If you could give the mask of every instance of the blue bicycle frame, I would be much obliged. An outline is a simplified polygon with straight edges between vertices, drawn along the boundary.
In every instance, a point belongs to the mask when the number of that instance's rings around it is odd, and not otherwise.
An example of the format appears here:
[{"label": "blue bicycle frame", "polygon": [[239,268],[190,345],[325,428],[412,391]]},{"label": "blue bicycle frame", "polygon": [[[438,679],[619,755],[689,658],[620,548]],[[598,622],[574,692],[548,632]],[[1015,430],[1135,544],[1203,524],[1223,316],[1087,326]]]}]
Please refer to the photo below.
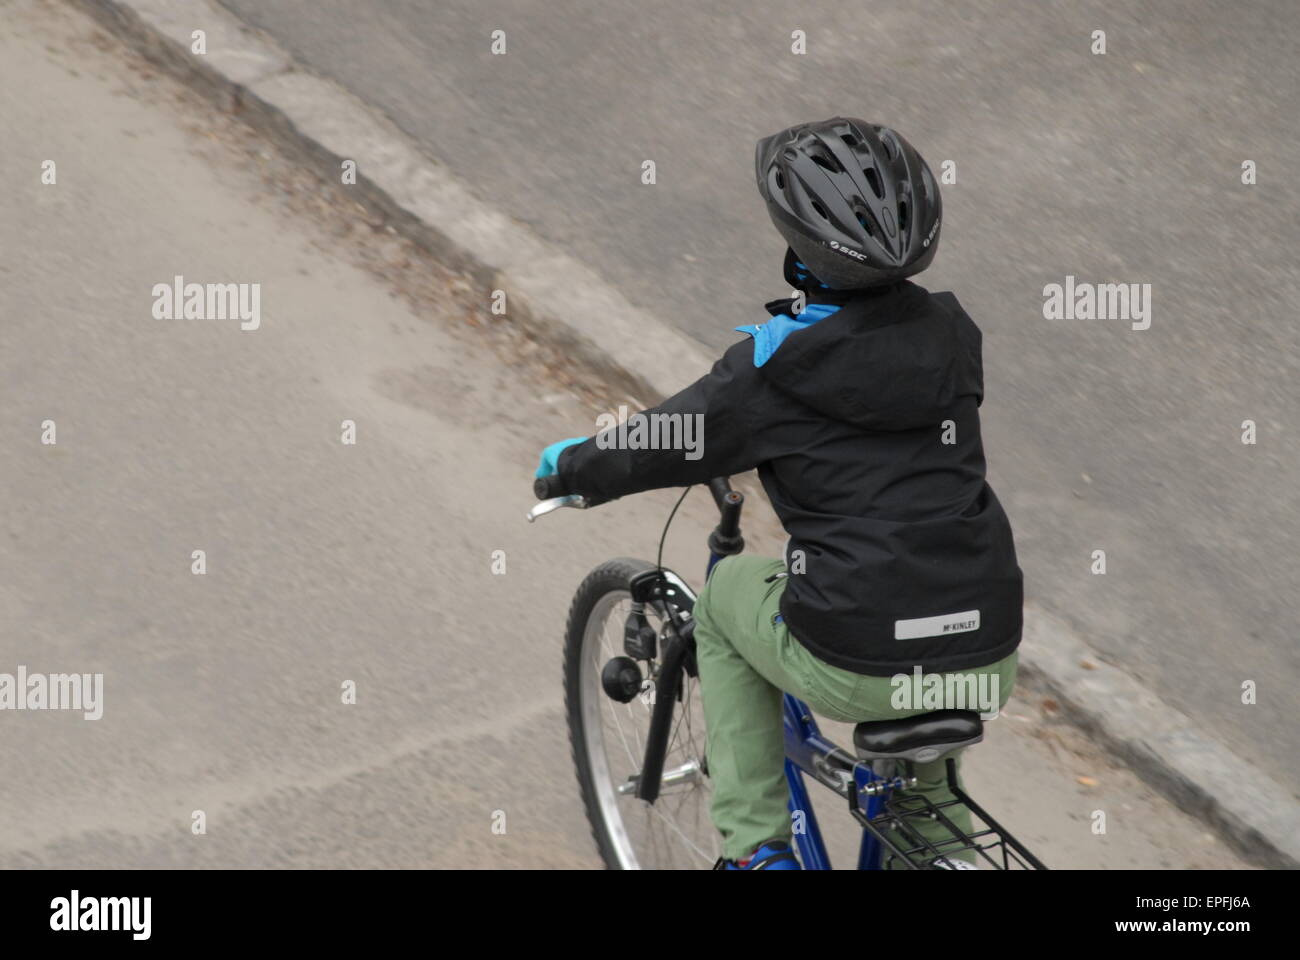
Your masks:
[{"label": "blue bicycle frame", "polygon": [[[848,799],[847,790],[852,789],[859,796],[874,776],[869,766],[848,754],[822,735],[808,707],[792,695],[784,694],[785,772],[789,793],[788,804],[793,819],[803,827],[794,831],[794,839],[805,869],[830,870],[831,864],[811,804],[804,778],[805,772]],[[858,856],[858,870],[882,869],[883,848],[878,838],[864,828]],[[885,799],[883,794],[868,797],[863,812],[869,820],[882,812]],[[839,784],[827,781],[827,772],[839,768],[846,762],[851,764],[852,778]]]}]

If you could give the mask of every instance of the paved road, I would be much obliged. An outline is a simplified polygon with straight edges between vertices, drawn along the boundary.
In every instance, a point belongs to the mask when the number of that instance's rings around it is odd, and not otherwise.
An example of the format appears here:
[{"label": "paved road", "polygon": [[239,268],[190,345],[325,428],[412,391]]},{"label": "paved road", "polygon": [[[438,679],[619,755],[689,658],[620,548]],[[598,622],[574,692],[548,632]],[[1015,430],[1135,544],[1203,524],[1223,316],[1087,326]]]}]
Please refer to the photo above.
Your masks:
[{"label": "paved road", "polygon": [[[628,0],[390,0],[359,17],[351,0],[222,0],[223,4],[271,34],[312,69],[339,82],[382,110],[494,204],[593,265],[632,300],[716,348],[781,290],[781,248],[758,202],[751,172],[753,140],[799,119],[842,113],[889,121],[905,132],[933,162],[955,161],[958,183],[945,188],[945,240],[928,282],[957,291],[985,332],[987,400],[984,410],[993,479],[1014,520],[1029,596],[1072,622],[1100,652],[1296,790],[1300,771],[1274,759],[1300,753],[1300,651],[1295,624],[1300,621],[1300,440],[1297,436],[1300,274],[1294,256],[1300,229],[1292,183],[1300,129],[1292,120],[1300,86],[1294,43],[1300,11],[1290,0],[1043,3],[1039,0],[857,3],[753,0],[738,14],[683,0],[646,4]],[[1152,284],[1152,328],[1135,333],[1124,320],[1044,321],[1042,288],[1069,275],[1088,281]],[[638,182],[644,159],[657,162],[657,185]],[[1258,185],[1240,184],[1241,162],[1257,163]],[[490,54],[489,34],[506,31],[506,56]],[[789,53],[794,29],[807,32],[807,55]],[[1090,53],[1092,30],[1106,30],[1107,54]],[[1258,445],[1239,442],[1246,418],[1258,424]],[[1240,703],[1245,680],[1259,685],[1257,705]],[[1091,556],[1107,553],[1107,575],[1091,574]]]},{"label": "paved road", "polygon": [[[590,405],[476,310],[451,276],[358,217],[349,202],[282,162],[264,142],[133,58],[64,6],[7,0],[0,37],[0,123],[19,134],[1,159],[0,223],[0,332],[0,486],[7,494],[0,534],[0,671],[103,672],[104,717],[91,722],[69,713],[0,711],[0,866],[308,866],[579,867],[596,863],[577,801],[560,705],[558,632],[572,587],[600,558],[651,552],[672,497],[663,493],[529,527],[521,521],[537,442],[594,415]],[[1025,689],[970,765],[971,787],[1053,865],[1201,867],[1241,865],[1217,841],[1087,744],[1042,698]],[[155,319],[151,289],[178,274],[199,282],[261,283],[261,328],[243,333],[237,321]],[[668,561],[695,572],[709,512],[689,500],[668,543]],[[776,529],[760,510],[748,531],[759,549],[776,549]],[[357,445],[339,443],[341,420],[357,422]],[[1109,833],[1092,835],[1092,811],[1107,810]],[[57,422],[57,445],[38,442],[44,419]],[[57,161],[57,184],[39,183],[42,161]],[[192,550],[206,550],[207,574],[191,573]],[[506,575],[491,574],[491,552],[506,551]],[[190,831],[194,810],[207,814],[206,834]],[[356,682],[356,704],[341,703],[343,682]],[[506,812],[506,834],[492,832],[496,810]]]}]

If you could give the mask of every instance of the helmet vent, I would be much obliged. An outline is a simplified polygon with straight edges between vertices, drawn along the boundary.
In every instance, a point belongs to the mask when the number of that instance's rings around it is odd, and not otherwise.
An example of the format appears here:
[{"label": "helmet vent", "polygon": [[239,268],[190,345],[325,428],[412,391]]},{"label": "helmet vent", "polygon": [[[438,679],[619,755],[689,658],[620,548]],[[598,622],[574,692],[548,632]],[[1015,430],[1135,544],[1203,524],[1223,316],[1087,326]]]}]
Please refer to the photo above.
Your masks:
[{"label": "helmet vent", "polygon": [[851,148],[855,148],[859,146],[859,141],[857,137],[852,134],[841,134],[841,138],[844,143]]},{"label": "helmet vent", "polygon": [[779,190],[784,191],[785,187],[785,180],[782,173],[779,169],[775,171],[774,177],[776,186]]},{"label": "helmet vent", "polygon": [[906,201],[900,201],[898,207],[898,222],[900,233],[904,233],[908,230],[909,216],[909,208]]},{"label": "helmet vent", "polygon": [[829,219],[827,212],[821,204],[816,200],[812,200],[812,208],[824,219]]},{"label": "helmet vent", "polygon": [[863,174],[877,199],[883,199],[884,193],[883,186],[877,171],[873,168],[863,168]]},{"label": "helmet vent", "polygon": [[815,164],[832,173],[838,173],[843,172],[843,169],[834,157],[819,153],[811,154],[811,158]]}]

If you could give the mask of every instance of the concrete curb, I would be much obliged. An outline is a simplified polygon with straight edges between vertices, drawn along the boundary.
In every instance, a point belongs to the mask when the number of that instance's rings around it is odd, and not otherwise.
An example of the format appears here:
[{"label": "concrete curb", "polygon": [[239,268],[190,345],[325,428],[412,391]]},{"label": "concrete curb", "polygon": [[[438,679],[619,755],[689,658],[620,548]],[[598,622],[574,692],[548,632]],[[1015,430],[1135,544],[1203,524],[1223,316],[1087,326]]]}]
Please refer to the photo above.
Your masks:
[{"label": "concrete curb", "polygon": [[[559,251],[484,202],[381,115],[339,87],[300,70],[281,48],[208,0],[71,0],[148,58],[213,99],[222,109],[234,110],[328,180],[339,176],[344,159],[356,161],[358,201],[381,213],[398,230],[487,290],[505,290],[511,317],[602,373],[628,386],[647,403],[673,393],[696,378],[713,360],[702,348],[631,304],[585,265]],[[1290,792],[1216,742],[1195,733],[1190,719],[1160,701],[1127,674],[1106,664],[1060,620],[1031,604],[1026,605],[1021,669],[1054,695],[1066,715],[1178,805],[1203,819],[1244,855],[1262,866],[1300,868],[1300,807]],[[207,54],[190,53],[193,30],[206,32]]]},{"label": "concrete curb", "polygon": [[[670,395],[695,379],[710,360],[700,347],[633,306],[588,267],[538,239],[524,227],[477,198],[466,186],[426,155],[391,122],[336,85],[296,69],[287,53],[209,0],[71,0],[146,57],[273,138],[285,150],[325,178],[338,180],[344,159],[357,163],[357,200],[383,215],[394,228],[416,241],[448,265],[472,278],[486,291],[505,290],[510,318],[525,328],[537,331],[585,364],[625,384],[640,398]],[[206,32],[206,54],[190,52],[193,30]]]},{"label": "concrete curb", "polygon": [[1190,718],[1160,700],[1125,672],[1106,664],[1063,621],[1032,604],[1027,604],[1020,662],[1022,670],[1058,699],[1064,715],[1144,777],[1144,781],[1170,798],[1177,806],[1203,819],[1243,854],[1261,866],[1284,868],[1300,867],[1300,819],[1295,798],[1283,787],[1218,743],[1196,732]]}]

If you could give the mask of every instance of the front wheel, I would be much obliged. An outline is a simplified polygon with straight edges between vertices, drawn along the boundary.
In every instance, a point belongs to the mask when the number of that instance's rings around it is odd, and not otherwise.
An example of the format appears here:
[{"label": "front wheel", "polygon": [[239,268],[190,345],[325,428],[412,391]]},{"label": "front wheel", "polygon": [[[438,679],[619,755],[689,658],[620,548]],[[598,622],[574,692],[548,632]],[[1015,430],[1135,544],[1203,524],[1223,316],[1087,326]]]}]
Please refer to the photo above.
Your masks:
[{"label": "front wheel", "polygon": [[[654,565],[626,558],[608,561],[591,572],[578,589],[569,611],[564,662],[565,699],[572,750],[585,807],[599,851],[608,869],[674,869],[711,867],[720,855],[720,840],[709,818],[710,791],[705,754],[705,731],[697,679],[684,672],[673,714],[659,797],[652,805],[635,797],[653,705],[656,661],[641,661],[642,690],[625,704],[607,695],[601,683],[601,671],[612,658],[626,655],[623,640],[624,623],[631,609],[630,579]],[[667,610],[647,602],[645,616],[659,634],[668,622]]]}]

